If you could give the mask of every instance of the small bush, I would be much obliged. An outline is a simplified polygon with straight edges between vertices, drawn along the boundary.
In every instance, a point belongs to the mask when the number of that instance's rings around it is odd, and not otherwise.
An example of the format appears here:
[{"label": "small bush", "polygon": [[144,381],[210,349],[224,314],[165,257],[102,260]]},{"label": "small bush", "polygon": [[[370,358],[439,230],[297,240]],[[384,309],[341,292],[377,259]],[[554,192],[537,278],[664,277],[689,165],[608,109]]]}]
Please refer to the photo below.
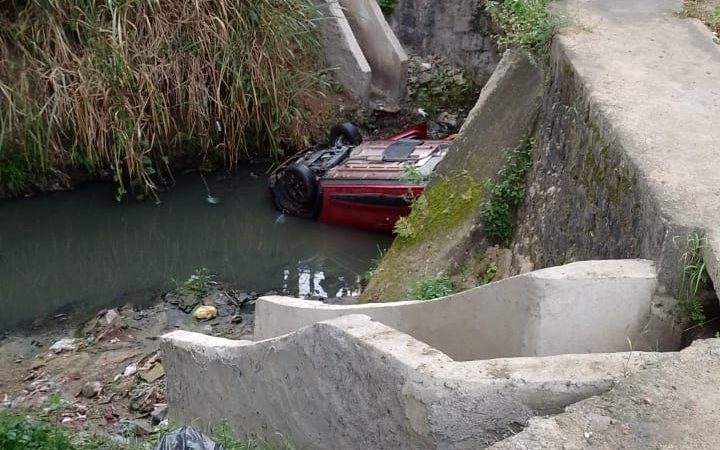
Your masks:
[{"label": "small bush", "polygon": [[197,295],[200,295],[204,293],[214,281],[215,277],[207,268],[202,268],[196,270],[188,279],[183,282],[179,289],[179,290],[193,293]]},{"label": "small bush", "polygon": [[407,295],[410,299],[421,300],[429,300],[437,298],[444,297],[453,293],[455,289],[455,285],[452,279],[446,275],[441,273],[435,276],[422,277],[415,282],[407,291]]},{"label": "small bush", "polygon": [[525,197],[525,174],[532,165],[531,156],[534,140],[530,139],[515,149],[505,152],[505,165],[499,172],[495,184],[490,186],[490,199],[483,204],[481,212],[485,234],[490,240],[500,244],[507,244],[512,236],[513,228],[513,217],[516,208]]},{"label": "small bush", "polygon": [[22,415],[6,411],[0,411],[0,449],[5,450],[74,450],[67,432],[63,427],[38,420],[30,420]]},{"label": "small bush", "polygon": [[396,0],[377,0],[378,3],[384,15],[387,16],[391,15],[394,10],[396,4]]},{"label": "small bush", "polygon": [[500,30],[496,40],[502,51],[509,48],[516,48],[524,51],[530,55],[538,56],[546,53],[550,42],[557,28],[548,11],[549,0],[506,0],[489,2],[487,8],[492,19]]}]

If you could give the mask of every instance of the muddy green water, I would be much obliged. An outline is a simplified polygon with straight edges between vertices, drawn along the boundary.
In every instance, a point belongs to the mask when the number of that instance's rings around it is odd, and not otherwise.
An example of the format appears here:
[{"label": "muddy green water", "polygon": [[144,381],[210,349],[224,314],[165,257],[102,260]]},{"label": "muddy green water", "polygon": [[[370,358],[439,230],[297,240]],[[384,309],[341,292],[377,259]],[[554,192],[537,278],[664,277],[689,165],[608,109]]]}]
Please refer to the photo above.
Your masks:
[{"label": "muddy green water", "polygon": [[388,236],[332,226],[281,215],[271,205],[263,166],[250,166],[232,175],[206,177],[212,194],[222,201],[216,205],[208,204],[206,188],[197,176],[181,177],[173,189],[161,194],[162,204],[129,201],[118,205],[113,199],[113,186],[108,184],[88,184],[73,192],[51,194],[33,198],[0,201],[0,332],[38,318],[61,312],[93,311],[107,306],[149,302],[160,293],[175,287],[175,281],[182,281],[199,268],[206,268],[239,289],[261,293],[272,289],[294,295],[327,297],[347,295],[357,290],[359,278],[381,249],[390,244]]}]

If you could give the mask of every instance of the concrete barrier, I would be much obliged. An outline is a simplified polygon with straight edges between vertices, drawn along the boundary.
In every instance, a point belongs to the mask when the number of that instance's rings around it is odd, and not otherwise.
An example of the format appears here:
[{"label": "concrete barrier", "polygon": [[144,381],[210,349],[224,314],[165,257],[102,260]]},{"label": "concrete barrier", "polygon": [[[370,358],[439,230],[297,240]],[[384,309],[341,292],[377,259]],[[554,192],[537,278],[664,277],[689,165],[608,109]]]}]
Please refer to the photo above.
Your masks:
[{"label": "concrete barrier", "polygon": [[376,0],[340,0],[340,4],[344,9],[345,15],[360,46],[372,70],[372,84],[381,98],[385,98],[389,100],[398,100],[404,97],[408,71],[408,57],[386,20]]},{"label": "concrete barrier", "polygon": [[371,96],[372,70],[350,26],[342,8],[337,0],[316,0],[321,17],[316,21],[326,65],[331,69],[338,82],[342,84],[347,92],[356,99],[366,102]]},{"label": "concrete barrier", "polygon": [[628,338],[633,344],[633,348],[646,350],[676,350],[678,342],[658,342],[657,336],[669,335],[664,327],[671,326],[668,322],[652,322],[654,329],[649,328],[654,293],[657,283],[653,262],[644,260],[620,260],[616,261],[586,261],[524,274],[433,301],[409,301],[390,303],[341,306],[284,297],[262,297],[256,305],[255,338],[259,340],[279,336],[320,321],[351,314],[363,314],[414,337],[458,360],[474,360],[503,357],[542,356],[570,353],[592,353],[625,351],[629,349]]},{"label": "concrete barrier", "polygon": [[560,412],[567,405],[611,389],[618,380],[645,364],[657,362],[658,354],[626,353],[505,359],[469,362],[458,362],[409,336],[362,316],[347,316],[304,328],[289,335],[256,343],[234,341],[181,331],[162,336],[161,348],[167,375],[167,395],[171,420],[206,428],[226,419],[241,437],[254,436],[268,438],[278,431],[297,448],[330,449],[472,449],[485,447],[510,434],[533,416]]}]

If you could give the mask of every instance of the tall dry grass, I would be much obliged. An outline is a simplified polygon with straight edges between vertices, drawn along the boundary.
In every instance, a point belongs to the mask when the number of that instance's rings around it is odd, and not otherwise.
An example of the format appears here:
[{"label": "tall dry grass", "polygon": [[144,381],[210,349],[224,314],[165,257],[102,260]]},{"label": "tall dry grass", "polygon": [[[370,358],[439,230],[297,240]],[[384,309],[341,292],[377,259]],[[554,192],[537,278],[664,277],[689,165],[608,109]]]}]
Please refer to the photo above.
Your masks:
[{"label": "tall dry grass", "polygon": [[301,145],[304,140],[304,116],[299,104],[315,85],[316,44],[311,34],[316,13],[309,0],[0,0],[0,191],[18,192],[49,173],[79,168],[93,172],[112,171],[120,196],[132,187],[146,193],[154,193],[156,176],[181,159],[198,161],[221,156],[230,167],[244,156],[281,157],[283,145]]}]

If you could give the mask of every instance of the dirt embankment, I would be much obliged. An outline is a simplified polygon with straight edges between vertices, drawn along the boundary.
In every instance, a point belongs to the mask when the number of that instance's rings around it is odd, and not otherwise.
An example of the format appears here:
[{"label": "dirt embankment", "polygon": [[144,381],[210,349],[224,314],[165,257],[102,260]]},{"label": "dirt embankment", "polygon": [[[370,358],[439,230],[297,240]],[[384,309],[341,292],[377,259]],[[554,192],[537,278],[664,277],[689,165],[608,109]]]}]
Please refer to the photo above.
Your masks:
[{"label": "dirt embankment", "polygon": [[[157,337],[176,328],[236,339],[252,339],[256,294],[236,291],[219,284],[214,284],[201,291],[180,290],[162,296],[154,306],[142,309],[129,306],[101,311],[85,322],[73,317],[58,316],[42,329],[19,330],[0,339],[0,399],[2,407],[35,415],[47,415],[76,431],[106,432],[120,440],[152,433],[155,427],[164,420],[166,412],[164,370]],[[208,318],[199,320],[195,316]]]}]

